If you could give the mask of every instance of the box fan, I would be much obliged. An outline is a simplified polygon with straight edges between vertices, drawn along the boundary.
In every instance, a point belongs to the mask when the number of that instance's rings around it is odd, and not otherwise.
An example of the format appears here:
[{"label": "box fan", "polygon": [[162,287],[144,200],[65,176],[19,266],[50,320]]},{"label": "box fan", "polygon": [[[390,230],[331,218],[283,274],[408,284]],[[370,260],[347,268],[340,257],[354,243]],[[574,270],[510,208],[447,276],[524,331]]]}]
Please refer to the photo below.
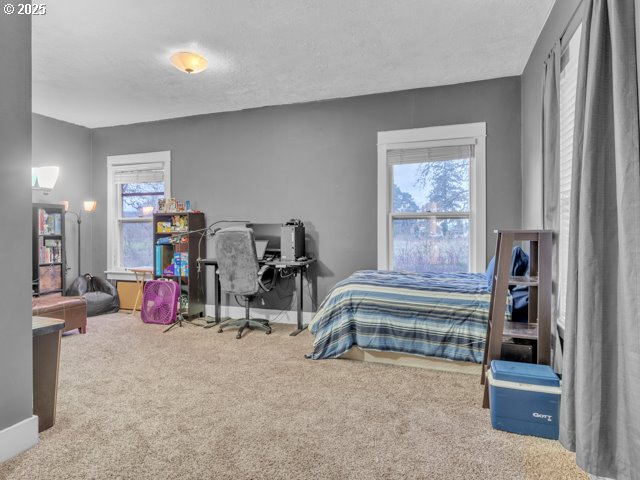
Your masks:
[{"label": "box fan", "polygon": [[177,282],[169,280],[160,279],[146,282],[143,291],[143,298],[141,310],[141,318],[144,323],[161,324],[170,324],[175,322],[177,313],[177,305],[179,293],[179,287]]}]

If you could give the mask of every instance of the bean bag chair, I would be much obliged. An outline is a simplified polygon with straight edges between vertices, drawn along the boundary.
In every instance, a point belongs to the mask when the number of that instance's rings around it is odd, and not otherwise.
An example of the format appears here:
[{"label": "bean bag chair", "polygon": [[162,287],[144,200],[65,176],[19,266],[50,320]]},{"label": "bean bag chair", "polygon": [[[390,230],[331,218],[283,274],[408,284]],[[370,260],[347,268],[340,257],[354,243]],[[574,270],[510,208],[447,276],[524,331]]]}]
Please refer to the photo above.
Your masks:
[{"label": "bean bag chair", "polygon": [[95,316],[108,313],[113,313],[119,311],[119,300],[116,288],[108,281],[100,277],[96,277],[86,274],[75,279],[65,293],[68,296],[81,296],[86,300],[87,306],[87,316]]}]

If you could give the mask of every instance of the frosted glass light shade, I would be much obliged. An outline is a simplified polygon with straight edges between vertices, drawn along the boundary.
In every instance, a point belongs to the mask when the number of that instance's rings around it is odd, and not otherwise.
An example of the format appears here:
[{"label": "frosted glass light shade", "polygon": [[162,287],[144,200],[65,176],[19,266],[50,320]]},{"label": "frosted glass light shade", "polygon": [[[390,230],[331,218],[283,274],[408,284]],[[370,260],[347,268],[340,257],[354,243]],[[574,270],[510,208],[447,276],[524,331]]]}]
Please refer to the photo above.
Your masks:
[{"label": "frosted glass light shade", "polygon": [[83,207],[84,211],[89,212],[93,212],[96,210],[97,202],[94,200],[83,201]]},{"label": "frosted glass light shade", "polygon": [[170,57],[171,64],[178,69],[187,73],[198,73],[203,71],[207,68],[208,64],[207,60],[202,56],[193,52],[177,52]]},{"label": "frosted glass light shade", "polygon": [[53,189],[57,181],[59,173],[59,167],[55,166],[43,166],[36,169],[37,182],[38,186],[42,189],[49,190]]}]

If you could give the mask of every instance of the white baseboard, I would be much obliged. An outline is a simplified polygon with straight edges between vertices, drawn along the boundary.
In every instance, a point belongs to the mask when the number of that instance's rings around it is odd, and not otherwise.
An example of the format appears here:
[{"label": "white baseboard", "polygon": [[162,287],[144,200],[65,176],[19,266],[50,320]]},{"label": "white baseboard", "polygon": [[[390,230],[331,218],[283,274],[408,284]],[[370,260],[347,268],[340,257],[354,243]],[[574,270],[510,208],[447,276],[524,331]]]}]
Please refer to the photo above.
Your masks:
[{"label": "white baseboard", "polygon": [[[297,312],[294,310],[287,310],[283,311],[279,310],[266,309],[256,308],[252,307],[250,311],[252,317],[265,318],[271,322],[287,324],[297,324]],[[243,318],[245,314],[244,308],[239,306],[221,306],[220,309],[222,318]],[[303,322],[306,326],[311,321],[314,315],[314,312],[303,312]],[[213,317],[215,306],[207,304],[205,307],[205,315]]]},{"label": "white baseboard", "polygon": [[33,416],[0,431],[0,463],[9,459],[34,446],[38,441],[38,417],[34,415]]}]

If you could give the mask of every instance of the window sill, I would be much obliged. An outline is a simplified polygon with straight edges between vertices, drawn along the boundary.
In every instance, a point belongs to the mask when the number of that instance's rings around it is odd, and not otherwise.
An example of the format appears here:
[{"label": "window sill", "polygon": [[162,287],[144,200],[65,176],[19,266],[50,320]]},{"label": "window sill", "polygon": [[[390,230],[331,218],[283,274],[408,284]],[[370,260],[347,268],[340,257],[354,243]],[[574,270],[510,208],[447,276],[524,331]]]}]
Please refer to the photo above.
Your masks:
[{"label": "window sill", "polygon": [[104,272],[108,280],[113,281],[135,281],[135,275],[132,271],[118,270],[109,270]]}]

